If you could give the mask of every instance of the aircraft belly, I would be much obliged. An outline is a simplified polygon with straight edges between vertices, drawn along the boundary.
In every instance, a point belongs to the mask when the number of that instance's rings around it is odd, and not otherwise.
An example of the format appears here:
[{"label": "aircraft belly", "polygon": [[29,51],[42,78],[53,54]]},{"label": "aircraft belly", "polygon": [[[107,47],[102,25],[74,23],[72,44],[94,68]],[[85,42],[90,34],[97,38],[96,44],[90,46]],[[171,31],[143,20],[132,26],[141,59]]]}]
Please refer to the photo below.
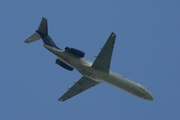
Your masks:
[{"label": "aircraft belly", "polygon": [[110,75],[104,78],[105,83],[106,82],[125,91],[130,93],[134,95],[139,97],[144,98],[144,94],[143,90],[141,90],[138,86],[134,85],[128,81],[123,78],[122,78],[118,76],[112,76]]},{"label": "aircraft belly", "polygon": [[91,67],[90,64],[83,64],[85,65],[80,64],[82,65],[78,68],[77,69],[80,73],[81,74],[84,76],[85,76],[97,82],[102,82],[103,80],[102,81],[103,72],[102,72]]},{"label": "aircraft belly", "polygon": [[125,88],[126,90],[128,86],[125,80],[115,77],[116,76],[107,75],[107,77],[104,77],[104,81],[112,85],[125,90]]}]

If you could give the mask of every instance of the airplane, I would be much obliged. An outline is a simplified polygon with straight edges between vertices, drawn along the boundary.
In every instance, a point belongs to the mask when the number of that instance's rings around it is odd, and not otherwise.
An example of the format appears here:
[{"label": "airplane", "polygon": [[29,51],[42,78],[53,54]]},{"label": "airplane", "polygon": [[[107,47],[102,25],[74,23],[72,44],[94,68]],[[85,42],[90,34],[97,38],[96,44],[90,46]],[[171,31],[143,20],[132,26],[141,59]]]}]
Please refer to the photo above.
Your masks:
[{"label": "airplane", "polygon": [[79,81],[73,83],[75,84],[70,88],[67,89],[69,90],[58,99],[60,101],[64,101],[88,89],[103,82],[105,82],[130,93],[138,97],[143,98],[143,99],[152,101],[154,100],[153,96],[149,90],[140,84],[129,79],[125,77],[110,70],[110,66],[112,54],[115,42],[116,37],[115,33],[112,32],[103,47],[102,47],[100,52],[93,63],[85,59],[84,58],[85,53],[82,51],[71,47],[67,47],[63,50],[56,46],[56,45],[48,34],[48,29],[47,18],[43,17],[40,23],[38,30],[36,30],[34,34],[24,41],[25,43],[29,43],[42,39],[44,43],[43,46],[52,53],[57,56],[57,58],[55,62],[57,64],[63,68],[72,72],[75,68],[82,76]]}]

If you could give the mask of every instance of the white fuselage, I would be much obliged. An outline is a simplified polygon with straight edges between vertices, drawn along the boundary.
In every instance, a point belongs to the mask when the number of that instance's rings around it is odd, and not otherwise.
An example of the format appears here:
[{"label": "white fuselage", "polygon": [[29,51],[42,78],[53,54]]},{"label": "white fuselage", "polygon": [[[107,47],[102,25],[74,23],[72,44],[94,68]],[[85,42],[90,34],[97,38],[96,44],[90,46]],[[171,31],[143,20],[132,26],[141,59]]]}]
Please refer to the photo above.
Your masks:
[{"label": "white fuselage", "polygon": [[91,67],[92,66],[92,62],[89,61],[84,59],[85,58],[79,58],[65,51],[54,48],[44,44],[43,46],[58,57],[59,59],[67,64],[72,67],[79,71],[82,75],[87,77],[98,82],[106,82],[112,85],[122,89],[132,94],[141,98],[149,100],[153,100],[153,97],[151,93],[144,87],[138,83],[135,82],[120,75],[114,72],[110,71],[109,72],[109,73],[102,72],[96,69]]}]

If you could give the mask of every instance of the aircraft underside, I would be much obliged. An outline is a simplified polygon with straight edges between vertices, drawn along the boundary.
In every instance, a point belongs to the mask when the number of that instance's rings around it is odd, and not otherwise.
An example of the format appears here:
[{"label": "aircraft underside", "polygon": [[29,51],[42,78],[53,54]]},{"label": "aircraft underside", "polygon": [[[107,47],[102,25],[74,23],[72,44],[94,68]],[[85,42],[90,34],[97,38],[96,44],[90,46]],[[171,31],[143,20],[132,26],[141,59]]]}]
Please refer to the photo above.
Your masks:
[{"label": "aircraft underside", "polygon": [[105,82],[124,90],[134,95],[142,98],[148,100],[152,100],[154,99],[151,93],[143,86],[138,83],[137,83],[118,74],[111,71],[110,72],[110,67],[111,59],[115,42],[116,36],[113,32],[112,32],[96,58],[94,62],[90,62],[84,59],[85,54],[83,51],[73,48],[69,47],[65,47],[65,50],[63,50],[56,46],[56,45],[48,34],[47,18],[42,18],[42,20],[37,31],[26,40],[25,41],[26,43],[30,43],[35,41],[41,39],[43,40],[44,44],[43,46],[55,55],[57,56],[57,58],[54,62],[63,68],[72,72],[75,68],[82,76],[77,82],[73,82],[76,83],[65,93],[57,100],[64,101],[88,89],[101,83],[101,82]]}]

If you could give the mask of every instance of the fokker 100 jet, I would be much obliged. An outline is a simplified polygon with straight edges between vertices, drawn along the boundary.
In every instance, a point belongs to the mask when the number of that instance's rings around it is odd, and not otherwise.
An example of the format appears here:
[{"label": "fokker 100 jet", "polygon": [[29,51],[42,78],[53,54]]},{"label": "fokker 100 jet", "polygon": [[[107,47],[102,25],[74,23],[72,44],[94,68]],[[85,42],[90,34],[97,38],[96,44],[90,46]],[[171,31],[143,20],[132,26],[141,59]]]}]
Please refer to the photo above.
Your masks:
[{"label": "fokker 100 jet", "polygon": [[33,42],[37,40],[42,39],[44,43],[43,46],[55,55],[57,56],[55,63],[64,68],[70,71],[74,69],[76,69],[82,76],[79,81],[73,83],[76,83],[64,94],[57,100],[62,101],[64,101],[88,89],[103,82],[105,82],[124,90],[134,95],[147,100],[151,100],[152,101],[154,99],[151,93],[145,87],[140,84],[122,76],[110,70],[110,66],[111,58],[114,46],[116,36],[115,33],[111,33],[109,37],[98,55],[93,63],[89,61],[84,59],[85,52],[84,54],[84,52],[74,48],[68,47],[67,47],[63,50],[56,46],[56,45],[52,40],[48,34],[48,32],[47,19],[43,17],[39,26],[38,30],[26,40],[23,42],[29,43]]}]

